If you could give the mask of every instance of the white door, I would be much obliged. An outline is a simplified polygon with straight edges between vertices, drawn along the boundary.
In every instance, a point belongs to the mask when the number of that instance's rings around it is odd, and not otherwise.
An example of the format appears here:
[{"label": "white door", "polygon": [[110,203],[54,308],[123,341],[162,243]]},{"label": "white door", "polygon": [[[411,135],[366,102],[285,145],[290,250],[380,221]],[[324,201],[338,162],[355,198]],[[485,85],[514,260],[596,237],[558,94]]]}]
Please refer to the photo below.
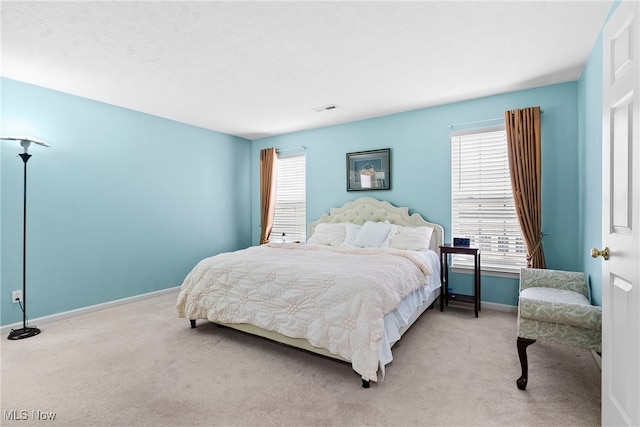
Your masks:
[{"label": "white door", "polygon": [[609,248],[610,258],[603,261],[602,270],[603,339],[602,344],[602,425],[607,426],[640,426],[640,140],[640,65],[639,1],[621,2],[605,27],[603,33],[603,194],[602,206],[603,224],[602,246]]}]

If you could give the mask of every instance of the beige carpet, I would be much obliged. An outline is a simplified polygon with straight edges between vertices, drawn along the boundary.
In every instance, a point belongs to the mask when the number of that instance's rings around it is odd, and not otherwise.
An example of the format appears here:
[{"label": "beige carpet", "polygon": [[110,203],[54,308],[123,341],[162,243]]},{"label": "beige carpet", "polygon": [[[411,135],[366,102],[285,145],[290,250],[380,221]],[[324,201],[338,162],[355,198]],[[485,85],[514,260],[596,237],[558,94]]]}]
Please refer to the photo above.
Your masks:
[{"label": "beige carpet", "polygon": [[[114,426],[274,425],[471,426],[587,426],[600,424],[600,370],[588,351],[540,343],[529,346],[530,376],[527,391],[517,390],[515,380],[519,375],[514,314],[483,310],[478,319],[462,307],[428,311],[394,348],[394,362],[388,366],[386,379],[366,390],[348,365],[201,321],[197,329],[189,329],[189,321],[177,318],[174,306],[177,292],[40,326],[43,334],[17,342],[1,337],[1,425]],[[36,420],[39,414],[55,413],[54,420]]]}]

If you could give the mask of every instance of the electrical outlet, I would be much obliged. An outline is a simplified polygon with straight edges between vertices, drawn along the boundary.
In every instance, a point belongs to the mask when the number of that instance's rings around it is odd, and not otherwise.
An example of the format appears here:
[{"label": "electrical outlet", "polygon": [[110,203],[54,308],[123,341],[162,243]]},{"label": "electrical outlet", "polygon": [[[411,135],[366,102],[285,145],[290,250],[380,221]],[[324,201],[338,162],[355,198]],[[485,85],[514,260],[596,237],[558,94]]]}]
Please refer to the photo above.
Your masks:
[{"label": "electrical outlet", "polygon": [[15,303],[22,302],[23,295],[21,290],[14,290],[16,291],[12,291],[12,302]]}]

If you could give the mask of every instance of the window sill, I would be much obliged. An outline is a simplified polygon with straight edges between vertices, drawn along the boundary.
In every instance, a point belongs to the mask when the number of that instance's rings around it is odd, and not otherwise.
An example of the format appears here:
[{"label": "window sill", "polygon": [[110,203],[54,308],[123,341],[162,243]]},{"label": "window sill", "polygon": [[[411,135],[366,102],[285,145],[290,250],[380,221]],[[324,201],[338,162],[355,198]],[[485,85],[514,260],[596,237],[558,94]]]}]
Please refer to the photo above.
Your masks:
[{"label": "window sill", "polygon": [[[510,269],[486,268],[481,268],[481,275],[507,278],[514,279],[519,279],[520,275],[520,270]],[[474,274],[474,269],[472,265],[468,267],[451,267],[451,271],[455,273],[466,274]]]}]

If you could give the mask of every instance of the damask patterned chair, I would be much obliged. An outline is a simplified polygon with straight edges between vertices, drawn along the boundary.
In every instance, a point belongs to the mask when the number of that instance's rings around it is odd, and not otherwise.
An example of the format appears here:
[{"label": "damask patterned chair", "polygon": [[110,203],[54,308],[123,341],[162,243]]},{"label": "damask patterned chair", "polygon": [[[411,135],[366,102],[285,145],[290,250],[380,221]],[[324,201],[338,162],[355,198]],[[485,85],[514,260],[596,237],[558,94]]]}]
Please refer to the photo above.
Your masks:
[{"label": "damask patterned chair", "polygon": [[542,269],[522,269],[520,275],[520,288],[517,326],[518,330],[517,347],[523,375],[517,380],[517,385],[520,390],[525,390],[528,379],[527,347],[538,340],[570,345],[601,352],[601,307],[590,305],[587,281],[584,273]]}]

